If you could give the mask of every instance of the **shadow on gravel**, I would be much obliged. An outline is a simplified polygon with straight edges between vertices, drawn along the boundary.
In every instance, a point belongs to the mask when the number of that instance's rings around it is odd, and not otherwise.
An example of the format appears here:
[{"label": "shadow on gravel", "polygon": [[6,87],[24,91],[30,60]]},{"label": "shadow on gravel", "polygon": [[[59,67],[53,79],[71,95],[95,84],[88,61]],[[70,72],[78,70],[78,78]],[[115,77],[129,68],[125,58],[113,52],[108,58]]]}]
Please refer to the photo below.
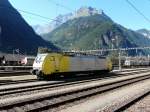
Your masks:
[{"label": "shadow on gravel", "polygon": [[86,80],[90,80],[94,79],[92,80],[97,79],[106,79],[116,77],[122,76],[120,74],[110,73],[101,73],[97,74],[82,74],[70,75],[66,76],[52,77],[48,80],[45,81],[59,81],[68,82],[72,82]]},{"label": "shadow on gravel", "polygon": [[[41,81],[50,81],[48,82],[52,81],[56,81],[71,82],[80,81],[89,80],[93,80],[100,79],[98,80],[111,78],[113,77],[117,77],[121,76],[120,74],[110,73],[99,73],[97,74],[78,74],[74,75],[76,74],[72,75],[69,74],[65,76],[50,77],[48,80],[40,80]],[[21,83],[34,82],[38,82],[39,80],[33,79],[30,79],[26,80],[15,80],[17,81],[13,80],[0,80],[0,85],[14,84]]]}]

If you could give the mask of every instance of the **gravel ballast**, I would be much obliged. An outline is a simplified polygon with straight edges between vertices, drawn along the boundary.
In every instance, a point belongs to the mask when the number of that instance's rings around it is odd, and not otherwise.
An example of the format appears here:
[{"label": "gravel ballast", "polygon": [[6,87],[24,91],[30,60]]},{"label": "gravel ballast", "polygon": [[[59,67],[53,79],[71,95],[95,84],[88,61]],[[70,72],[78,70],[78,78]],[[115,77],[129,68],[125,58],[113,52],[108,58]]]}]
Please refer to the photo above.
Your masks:
[{"label": "gravel ballast", "polygon": [[[140,78],[144,76],[142,75],[146,75],[146,77],[150,77],[149,76],[150,73],[142,73],[144,74],[139,74],[130,76],[118,77],[114,79],[107,79],[99,81],[91,82],[84,85],[84,83],[81,87],[81,84],[71,85],[67,86],[64,88],[62,88],[62,87],[58,89],[59,88],[52,90],[48,90],[35,93],[32,93],[30,90],[30,94],[20,95],[15,96],[17,97],[10,97],[10,98],[8,97],[0,100],[0,107],[3,108],[3,106],[7,106],[13,104],[27,102],[25,101],[37,100],[41,98],[47,98],[51,96],[52,97],[58,95],[59,95],[70,92],[76,92],[80,90],[87,89],[94,87],[97,87],[105,85],[111,84],[115,82],[115,83],[119,81],[123,82],[122,81],[122,80],[126,81],[131,78],[135,79],[135,76]],[[14,87],[14,85],[5,86],[1,86],[1,90],[3,90],[11,88],[11,89],[13,88],[17,88],[19,87],[18,84]],[[144,87],[144,91],[142,90],[142,93],[140,93],[140,96],[144,92],[148,92],[146,91],[145,90],[149,90],[144,86],[142,85],[143,89]],[[120,107],[120,102],[118,105],[116,104],[113,106],[115,107],[119,105]],[[41,83],[46,83],[46,84],[50,82],[45,82],[41,81]],[[20,86],[28,86],[24,84],[22,85]],[[138,96],[136,95],[133,97],[135,98]],[[150,86],[150,82],[149,85],[146,83],[149,87]],[[112,110],[110,109],[114,107],[112,107],[110,108],[106,108]],[[123,102],[123,105],[121,101],[121,103],[123,106],[124,104]],[[146,82],[142,81],[140,82],[144,82],[144,83]],[[141,87],[141,85],[138,86]],[[121,95],[118,96],[121,97]],[[99,108],[98,111],[100,111]],[[40,104],[41,106],[41,101]],[[113,93],[112,91],[111,93]],[[33,106],[32,104],[31,106]],[[32,84],[33,86],[33,83]],[[39,106],[39,103],[38,104]],[[97,112],[97,109],[96,110]]]},{"label": "gravel ballast", "polygon": [[[42,91],[37,91],[37,92],[35,92],[33,91],[33,92],[30,91],[30,92],[28,92],[30,94],[24,95],[24,94],[17,94],[17,96],[16,95],[12,97],[12,95],[10,97],[8,96],[8,98],[5,97],[3,98],[3,96],[0,98],[1,99],[0,101],[0,105],[1,105],[1,102],[4,102],[5,98],[8,100],[9,99],[10,102],[9,103],[12,102],[14,99],[18,100],[17,99],[20,99],[21,100],[22,99],[23,100],[26,97],[32,98],[33,96],[39,95],[39,96],[43,96],[44,97],[45,94],[47,96],[47,94],[55,93],[55,94],[60,92],[61,93],[60,91],[67,91],[68,90],[68,91],[76,90],[77,88],[80,88],[80,91],[81,89],[90,88],[90,87],[95,87],[95,86],[102,86],[102,85],[111,84],[111,83],[118,82],[118,81],[126,80],[131,78],[140,77],[149,74],[149,73],[137,74],[137,75],[132,75],[132,76],[117,77],[117,78],[112,78],[112,79],[105,79],[105,80],[102,80],[97,82],[98,81],[91,83],[88,82],[88,84],[85,85],[84,84],[81,86],[81,84],[78,85],[78,84],[76,86],[74,85],[73,87],[71,84],[70,86],[67,86],[67,88],[62,88],[62,87],[58,89],[58,88],[55,91],[50,89],[50,90],[46,90],[46,91],[44,91],[42,90]],[[35,84],[35,85],[40,85],[41,82],[42,84],[44,83],[47,84],[48,83],[51,84],[52,82],[41,81],[40,83],[39,82],[35,82],[34,83],[32,82],[33,83],[23,84],[23,85],[20,85],[19,84],[17,85],[15,84],[15,85],[9,85],[7,86],[7,85],[6,86],[2,86],[0,87],[0,90],[4,90],[10,88],[12,89],[12,88],[16,88],[22,86],[23,87],[24,86],[30,85],[33,86],[33,84]],[[22,96],[22,98],[19,97]],[[2,99],[4,99],[3,101]],[[36,97],[39,98],[39,97]],[[69,89],[71,89],[69,90]],[[23,96],[22,95],[23,95]],[[2,101],[1,101],[2,100]],[[15,102],[15,101],[14,102]]]},{"label": "gravel ballast", "polygon": [[30,75],[29,73],[29,75],[15,76],[7,76],[3,77],[5,76],[1,77],[0,76],[0,81],[8,80],[12,81],[25,80],[32,79],[36,79],[38,78],[34,75]]},{"label": "gravel ballast", "polygon": [[139,101],[135,103],[135,104],[131,106],[123,112],[150,112],[150,93],[149,95],[145,97]]},{"label": "gravel ballast", "polygon": [[102,96],[100,94],[100,96],[93,99],[91,99],[83,103],[69,107],[66,109],[61,110],[61,112],[102,112],[100,111],[108,112],[112,112],[123,106],[128,103],[134,99],[135,99],[144,94],[150,91],[150,79],[148,79],[141,83],[136,84],[131,86],[128,86],[124,88],[117,90],[111,93],[106,94]]}]

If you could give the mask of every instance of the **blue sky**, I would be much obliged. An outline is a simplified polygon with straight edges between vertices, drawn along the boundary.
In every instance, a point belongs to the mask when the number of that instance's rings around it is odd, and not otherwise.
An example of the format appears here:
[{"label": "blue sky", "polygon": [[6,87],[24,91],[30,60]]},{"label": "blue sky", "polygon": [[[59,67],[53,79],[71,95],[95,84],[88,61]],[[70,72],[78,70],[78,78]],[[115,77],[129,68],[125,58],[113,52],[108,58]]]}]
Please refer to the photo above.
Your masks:
[{"label": "blue sky", "polygon": [[[124,26],[127,28],[135,30],[142,28],[145,28],[150,30],[150,22],[147,21],[132,8],[126,1],[127,0],[9,0],[15,8],[27,11],[34,13],[53,19],[58,15],[61,14],[65,14],[71,12],[74,10],[78,9],[82,6],[90,6],[98,9],[102,9],[108,16],[112,18],[115,22]],[[150,0],[130,0],[146,17],[150,19],[150,12],[149,14],[150,6]],[[47,24],[52,21],[51,20],[47,20],[37,17],[27,14],[21,12],[22,15],[25,19],[30,25],[45,24]],[[71,9],[72,10],[69,10],[65,8],[57,6],[55,3],[61,4]]]}]

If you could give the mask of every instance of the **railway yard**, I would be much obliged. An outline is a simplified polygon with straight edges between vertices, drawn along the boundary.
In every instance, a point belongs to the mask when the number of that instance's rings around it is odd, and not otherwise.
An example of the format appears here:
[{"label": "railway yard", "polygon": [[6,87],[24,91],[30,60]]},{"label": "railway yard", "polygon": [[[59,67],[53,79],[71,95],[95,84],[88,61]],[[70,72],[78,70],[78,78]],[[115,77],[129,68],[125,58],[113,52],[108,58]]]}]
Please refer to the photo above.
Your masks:
[{"label": "railway yard", "polygon": [[[149,9],[148,2],[144,1],[133,2],[132,0],[118,1],[89,1],[91,0],[81,1],[76,0],[64,2],[63,0],[55,0],[39,1],[31,0],[30,2],[13,0],[0,0],[0,112],[150,112],[150,29],[146,21],[150,23],[150,20],[147,14]],[[136,14],[139,14],[145,21],[141,20]],[[137,13],[132,11],[134,9]]]},{"label": "railway yard", "polygon": [[148,112],[150,109],[150,98],[149,94],[150,88],[150,73],[149,68],[142,68],[140,69],[125,69],[121,71],[114,71],[109,73],[98,75],[83,75],[70,78],[64,78],[62,77],[58,79],[52,79],[48,81],[38,81],[34,75],[26,74],[18,75],[14,76],[14,72],[11,77],[11,75],[1,76],[0,79],[0,111],[5,112],[15,112],[32,111],[59,112],[57,111],[66,112],[102,112],[100,111],[107,112],[119,111],[136,112]]}]

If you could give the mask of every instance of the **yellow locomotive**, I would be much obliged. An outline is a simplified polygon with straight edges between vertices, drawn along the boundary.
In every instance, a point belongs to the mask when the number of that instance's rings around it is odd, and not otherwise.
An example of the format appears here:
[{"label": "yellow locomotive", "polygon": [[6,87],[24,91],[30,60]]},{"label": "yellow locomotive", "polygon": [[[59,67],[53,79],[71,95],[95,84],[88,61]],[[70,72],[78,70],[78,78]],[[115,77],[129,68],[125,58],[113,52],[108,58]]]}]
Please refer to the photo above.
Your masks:
[{"label": "yellow locomotive", "polygon": [[44,53],[42,54],[38,54],[34,61],[33,66],[32,74],[37,75],[37,77],[38,79],[49,78],[53,75],[61,75],[59,74],[66,76],[64,75],[69,75],[77,73],[93,73],[103,71],[107,71],[107,72],[111,70],[112,69],[112,65],[111,61],[110,61],[104,57],[81,55],[68,55],[60,53]]}]

